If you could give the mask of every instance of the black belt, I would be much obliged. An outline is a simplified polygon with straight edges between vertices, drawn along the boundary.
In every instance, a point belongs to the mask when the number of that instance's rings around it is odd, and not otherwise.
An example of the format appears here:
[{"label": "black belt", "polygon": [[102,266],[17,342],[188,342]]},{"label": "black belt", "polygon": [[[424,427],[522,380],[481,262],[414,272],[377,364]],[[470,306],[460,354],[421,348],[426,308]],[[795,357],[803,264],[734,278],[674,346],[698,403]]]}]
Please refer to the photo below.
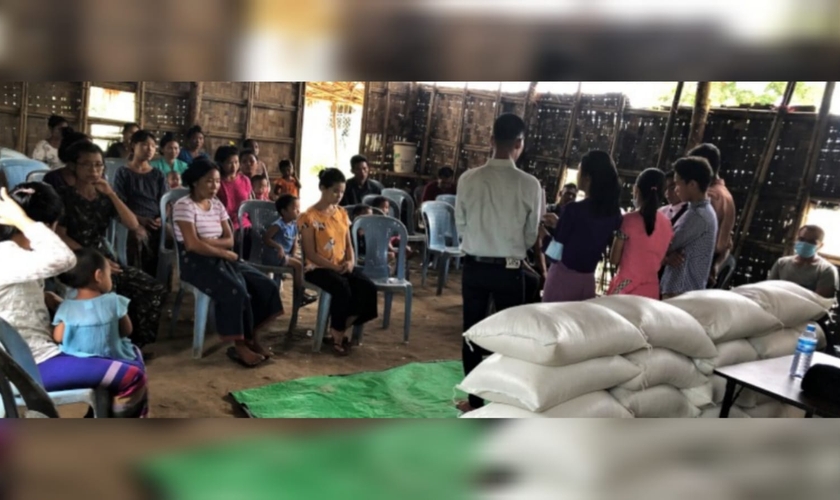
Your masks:
[{"label": "black belt", "polygon": [[[507,260],[509,260],[505,258],[493,257],[484,257],[468,255],[464,258],[467,260],[483,264],[503,266],[507,267]],[[521,263],[522,260],[518,259]]]}]

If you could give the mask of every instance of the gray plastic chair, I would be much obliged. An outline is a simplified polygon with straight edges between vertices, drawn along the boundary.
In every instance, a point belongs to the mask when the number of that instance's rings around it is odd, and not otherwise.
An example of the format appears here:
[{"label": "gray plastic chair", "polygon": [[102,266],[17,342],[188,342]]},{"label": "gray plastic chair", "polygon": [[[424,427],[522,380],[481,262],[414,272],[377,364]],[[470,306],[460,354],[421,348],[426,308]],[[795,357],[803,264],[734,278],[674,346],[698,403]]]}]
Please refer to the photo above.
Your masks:
[{"label": "gray plastic chair", "polygon": [[[8,354],[40,389],[44,390],[42,378],[28,345],[16,330],[4,320],[0,319],[0,344]],[[87,388],[52,392],[46,393],[56,407],[71,404],[87,404],[92,410],[94,418],[106,418],[110,416],[111,397],[107,390]],[[19,394],[14,394],[15,401],[18,406],[24,406],[25,399]],[[8,413],[10,410],[9,405],[5,405]]]},{"label": "gray plastic chair", "polygon": [[161,227],[162,232],[159,244],[159,256],[157,274],[157,280],[170,286],[171,280],[171,276],[174,264],[174,260],[177,256],[176,252],[166,246],[166,228],[169,227],[167,221],[171,207],[175,202],[184,197],[189,195],[189,189],[185,188],[177,188],[164,194],[160,201]]},{"label": "gray plastic chair", "polygon": [[425,242],[425,235],[416,233],[416,206],[413,197],[403,190],[394,188],[387,188],[382,191],[382,195],[388,198],[394,203],[401,207],[405,204],[407,217],[405,219],[409,242]]},{"label": "gray plastic chair", "polygon": [[[388,217],[372,215],[359,217],[352,225],[352,236],[354,248],[358,248],[359,231],[364,231],[366,250],[365,265],[361,271],[373,281],[377,288],[385,293],[385,301],[383,321],[383,328],[389,328],[391,308],[394,292],[404,292],[405,298],[404,343],[409,341],[413,289],[412,285],[406,278],[406,263],[407,231],[404,225],[398,220]],[[396,277],[391,277],[388,259],[389,240],[395,236],[399,236],[400,240],[398,251]]]},{"label": "gray plastic chair", "polygon": [[[401,214],[399,205],[394,203],[389,199],[389,212],[388,216],[392,217],[400,221],[400,216]],[[387,196],[381,195],[367,195],[363,197],[363,204],[368,205],[374,208],[374,211],[378,211],[381,212],[381,210],[373,205],[373,201],[377,198],[382,197],[388,198]]]},{"label": "gray plastic chair", "polygon": [[[17,406],[25,406],[27,410],[24,418],[59,418],[56,408],[46,391],[41,387],[23,370],[21,366],[4,351],[0,349],[0,418],[21,418]],[[13,387],[18,390],[20,396],[16,398]]]},{"label": "gray plastic chair", "polygon": [[43,178],[44,178],[46,174],[50,172],[50,170],[36,170],[28,173],[26,178],[26,182],[43,182]]},{"label": "gray plastic chair", "polygon": [[[438,272],[438,278],[437,295],[441,295],[443,287],[448,277],[450,261],[465,256],[458,246],[447,245],[447,238],[452,238],[453,241],[458,241],[454,218],[454,207],[445,202],[437,201],[424,202],[421,208],[426,228],[426,247],[431,254],[436,257],[436,268]],[[428,258],[424,255],[422,270],[422,285],[425,286],[428,267]]]},{"label": "gray plastic chair", "polygon": [[50,170],[47,165],[39,161],[26,158],[4,158],[0,160],[0,170],[5,176],[7,189],[11,190],[19,184],[26,182],[28,175],[33,172],[41,170]]},{"label": "gray plastic chair", "polygon": [[0,149],[0,159],[29,159],[29,157],[23,153],[17,151],[13,149],[4,147]]},{"label": "gray plastic chair", "polygon": [[113,185],[117,171],[122,167],[127,166],[127,160],[120,158],[107,158],[104,160],[105,164],[105,177],[108,182]]},{"label": "gray plastic chair", "polygon": [[446,203],[454,207],[456,203],[456,195],[446,194],[442,194],[437,196],[435,201],[438,201]]}]

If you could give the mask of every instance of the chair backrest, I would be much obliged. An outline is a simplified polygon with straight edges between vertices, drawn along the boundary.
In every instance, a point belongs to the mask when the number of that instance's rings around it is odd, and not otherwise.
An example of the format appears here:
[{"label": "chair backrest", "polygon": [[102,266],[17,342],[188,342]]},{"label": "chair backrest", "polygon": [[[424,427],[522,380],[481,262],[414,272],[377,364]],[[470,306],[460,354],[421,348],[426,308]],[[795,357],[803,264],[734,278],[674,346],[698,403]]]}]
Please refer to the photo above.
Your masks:
[{"label": "chair backrest", "polygon": [[731,281],[735,271],[737,262],[734,256],[730,255],[724,262],[719,271],[717,283],[715,284],[715,288],[722,289],[726,289]]},{"label": "chair backrest", "polygon": [[389,243],[392,237],[399,236],[400,240],[398,251],[396,278],[405,279],[406,252],[408,234],[404,224],[400,221],[391,217],[377,215],[361,216],[354,221],[351,231],[354,248],[358,248],[359,231],[364,231],[365,245],[365,261],[362,270],[365,275],[373,279],[390,277],[390,268],[388,260]]},{"label": "chair backrest", "polygon": [[249,200],[241,204],[238,213],[238,218],[240,222],[240,227],[237,231],[237,240],[239,244],[240,251],[244,251],[244,231],[242,224],[246,214],[251,223],[251,229],[250,233],[251,241],[250,255],[239,255],[245,261],[260,264],[264,245],[263,240],[263,236],[268,227],[280,217],[273,202],[269,201]]},{"label": "chair backrest", "polygon": [[50,172],[50,170],[37,170],[28,173],[26,178],[26,182],[43,182],[43,178],[44,178],[46,174]]},{"label": "chair backrest", "polygon": [[394,188],[387,188],[382,190],[382,195],[390,199],[392,204],[396,204],[402,210],[404,203],[405,205],[405,210],[402,214],[404,217],[399,220],[403,221],[406,225],[409,235],[413,235],[416,231],[415,226],[415,204],[412,196],[408,193],[400,189]]},{"label": "chair backrest", "polygon": [[122,167],[127,165],[127,160],[120,158],[105,158],[105,177],[109,183],[113,184],[117,171]]},{"label": "chair backrest", "polygon": [[6,179],[6,187],[10,190],[19,184],[26,182],[27,176],[32,172],[40,170],[50,170],[47,165],[39,161],[26,158],[4,158],[0,160],[0,172],[3,172]]},{"label": "chair backrest", "polygon": [[456,195],[446,194],[441,194],[436,197],[436,201],[444,202],[449,204],[454,207],[456,203]]},{"label": "chair backrest", "polygon": [[[161,230],[162,232],[159,245],[159,251],[162,252],[166,251],[166,230],[169,214],[169,209],[175,202],[184,197],[189,195],[189,189],[185,188],[177,188],[172,190],[171,190],[163,195],[160,202],[161,226]],[[173,234],[174,236],[174,226],[172,226]]]},{"label": "chair backrest", "polygon": [[422,197],[425,189],[425,185],[420,185],[414,189],[413,196],[415,204],[415,206],[420,206],[422,203]]},{"label": "chair backrest", "polygon": [[38,385],[43,387],[42,379],[31,351],[28,345],[23,338],[11,325],[0,317],[0,344],[5,350]]},{"label": "chair backrest", "polygon": [[47,392],[6,352],[0,349],[0,418],[19,418],[16,399],[11,386],[16,387],[27,409],[27,417],[31,416],[53,418],[58,418],[59,416],[54,403]]},{"label": "chair backrest", "polygon": [[[398,220],[400,220],[400,209],[399,205],[394,203],[389,199],[389,216],[396,218]],[[376,210],[380,210],[372,204],[376,198],[383,197],[388,198],[383,195],[365,195],[362,200],[363,204],[368,205],[372,207]]]},{"label": "chair backrest", "polygon": [[421,208],[426,228],[426,241],[429,246],[447,246],[447,238],[453,238],[452,245],[458,245],[457,236],[454,221],[454,207],[447,203],[440,201],[429,201],[422,204]]},{"label": "chair backrest", "polygon": [[17,151],[13,149],[7,148],[0,148],[0,159],[28,159],[29,157],[23,153]]}]

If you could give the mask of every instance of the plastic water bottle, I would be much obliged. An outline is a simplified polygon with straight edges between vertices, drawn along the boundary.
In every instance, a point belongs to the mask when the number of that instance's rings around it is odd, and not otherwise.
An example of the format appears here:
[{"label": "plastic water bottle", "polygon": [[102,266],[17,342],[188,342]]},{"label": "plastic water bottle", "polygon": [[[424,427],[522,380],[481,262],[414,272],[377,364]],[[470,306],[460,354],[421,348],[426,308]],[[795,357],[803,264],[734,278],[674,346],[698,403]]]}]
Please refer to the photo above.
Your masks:
[{"label": "plastic water bottle", "polygon": [[815,350],[817,346],[816,324],[809,324],[804,332],[799,338],[793,359],[790,372],[790,376],[799,378],[803,377],[810,367]]}]

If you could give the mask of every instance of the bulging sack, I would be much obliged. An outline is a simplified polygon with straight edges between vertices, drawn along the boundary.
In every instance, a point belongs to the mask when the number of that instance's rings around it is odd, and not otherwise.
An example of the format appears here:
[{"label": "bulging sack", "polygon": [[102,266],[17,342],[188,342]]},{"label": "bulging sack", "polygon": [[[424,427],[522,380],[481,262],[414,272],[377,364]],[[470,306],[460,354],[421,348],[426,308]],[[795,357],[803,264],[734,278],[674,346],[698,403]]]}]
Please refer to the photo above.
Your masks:
[{"label": "bulging sack", "polygon": [[632,391],[620,388],[613,389],[609,392],[626,408],[637,418],[697,418],[701,412],[696,406],[692,405],[689,401],[679,390],[667,385],[661,385],[641,391]]},{"label": "bulging sack", "polygon": [[[794,354],[799,337],[805,330],[808,324],[804,324],[797,327],[781,329],[767,335],[747,339],[761,359],[768,359],[787,356]],[[824,347],[826,342],[825,335],[821,327],[817,324],[818,349]]]},{"label": "bulging sack", "polygon": [[477,410],[465,414],[460,418],[475,419],[542,418],[632,418],[632,414],[622,406],[607,391],[596,391],[573,399],[539,413],[533,412],[516,407],[499,403],[491,403]]},{"label": "bulging sack", "polygon": [[716,353],[714,344],[706,333],[702,326],[688,313],[667,303],[649,298],[629,295],[612,295],[593,299],[589,302],[605,307],[619,314],[642,331],[650,345],[671,350],[689,357],[704,358],[714,357]]},{"label": "bulging sack", "polygon": [[618,314],[608,309],[589,302],[559,303],[533,304],[506,309],[480,322],[463,335],[467,340],[493,352],[512,358],[548,366],[564,366],[595,358],[625,354],[644,347],[648,344],[640,330]]},{"label": "bulging sack", "polygon": [[684,310],[697,320],[716,345],[728,341],[766,334],[782,327],[781,321],[751,300],[741,295],[728,291],[715,289],[690,292],[668,300],[666,303]]},{"label": "bulging sack", "polygon": [[686,397],[691,404],[696,407],[702,409],[713,404],[713,387],[711,382],[709,381],[701,385],[681,390],[682,394]]},{"label": "bulging sack", "polygon": [[740,339],[722,343],[717,345],[718,354],[716,357],[708,359],[694,359],[693,361],[701,373],[708,376],[712,375],[714,369],[727,366],[759,360],[758,353],[747,340]]},{"label": "bulging sack", "polygon": [[[749,408],[753,408],[757,406],[773,400],[769,397],[746,388],[739,387],[735,390],[737,396],[733,404],[744,409]],[[713,388],[713,401],[715,405],[721,405],[724,399],[727,381],[724,377],[717,375],[713,375],[709,377]]]},{"label": "bulging sack", "polygon": [[663,348],[655,348],[651,349],[643,349],[623,356],[629,361],[641,369],[641,374],[621,384],[621,388],[637,391],[659,385],[669,385],[679,389],[687,389],[706,384],[708,380],[697,368],[691,360],[685,356]]},{"label": "bulging sack", "polygon": [[478,396],[488,401],[519,407],[534,412],[539,412],[591,392],[612,388],[640,374],[642,369],[620,356],[599,358],[561,367],[549,367],[495,354],[486,359],[468,375],[458,387],[461,391]]},{"label": "bulging sack", "polygon": [[[832,300],[823,298],[793,283],[776,281],[768,281],[766,282],[744,285],[733,289],[732,291],[753,301],[765,311],[779,319],[785,327],[792,328],[807,322],[817,320],[826,315],[833,304]],[[797,290],[788,285],[792,285],[802,290]]]},{"label": "bulging sack", "polygon": [[[699,417],[700,418],[720,418],[720,413],[721,409],[720,405],[707,408],[703,409]],[[742,410],[735,406],[730,408],[728,418],[749,418],[751,417],[742,411]]]}]

